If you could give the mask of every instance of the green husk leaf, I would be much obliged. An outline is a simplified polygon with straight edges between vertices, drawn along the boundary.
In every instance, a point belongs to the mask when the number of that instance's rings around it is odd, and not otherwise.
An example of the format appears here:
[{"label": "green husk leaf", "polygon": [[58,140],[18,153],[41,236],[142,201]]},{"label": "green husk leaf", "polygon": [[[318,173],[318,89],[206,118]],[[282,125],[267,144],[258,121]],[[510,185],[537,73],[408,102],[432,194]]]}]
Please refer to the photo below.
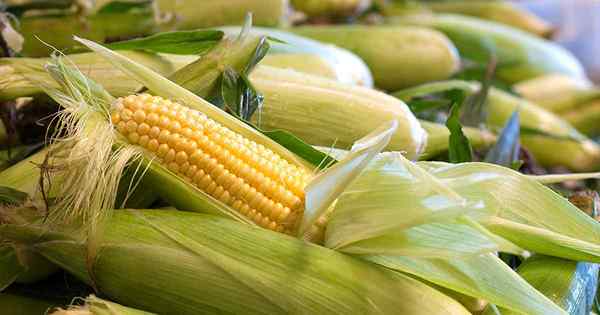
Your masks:
[{"label": "green husk leaf", "polygon": [[[301,241],[282,234],[243,225],[223,218],[186,212],[163,210],[115,211],[108,223],[103,243],[93,261],[94,282],[102,293],[118,303],[160,314],[173,313],[185,315],[224,313],[271,314],[283,311],[287,313],[333,314],[364,313],[447,314],[460,315],[469,313],[456,302],[413,278],[328,249]],[[36,237],[38,232],[33,226],[27,225],[17,233],[9,233],[19,227],[0,225],[0,236],[12,235],[14,240],[33,240],[36,249],[71,272],[90,282],[85,261],[85,245],[73,240],[68,231],[56,232],[54,238],[47,234],[43,240]],[[255,292],[262,288],[267,288],[266,292]],[[250,280],[251,289],[245,285]]]},{"label": "green husk leaf", "polygon": [[485,163],[469,163],[458,165],[436,162],[420,162],[418,163],[445,184],[469,200],[483,201],[488,210],[495,213],[494,217],[485,218],[480,222],[489,230],[523,248],[534,252],[571,259],[591,261],[600,261],[600,224],[589,217],[565,199],[550,189],[530,178],[507,168]]},{"label": "green husk leaf", "polygon": [[463,132],[460,117],[461,107],[464,101],[464,93],[460,92],[451,93],[458,95],[452,98],[456,98],[456,99],[451,107],[449,115],[446,122],[446,125],[450,131],[449,142],[449,162],[455,163],[470,162],[473,158],[472,148],[469,140]]},{"label": "green husk leaf", "polygon": [[[540,255],[534,255],[523,262],[519,267],[517,271],[521,276],[541,293],[545,295],[570,314],[589,314],[593,306],[598,285],[598,278],[599,268],[598,264],[572,261],[558,258]],[[501,309],[501,314],[506,315],[512,315],[517,313],[505,309]],[[483,314],[489,315],[493,314],[492,310],[486,310]]]},{"label": "green husk leaf", "polygon": [[151,36],[107,44],[106,47],[115,50],[141,50],[156,53],[165,53],[185,55],[202,55],[212,48],[223,38],[224,34],[222,31],[214,30],[194,30],[192,31],[179,31],[159,33]]},{"label": "green husk leaf", "polygon": [[289,150],[308,162],[320,169],[324,169],[332,165],[338,161],[335,158],[323,152],[316,149],[291,133],[283,130],[271,130],[267,131],[261,130],[263,134]]},{"label": "green husk leaf", "polygon": [[13,188],[4,186],[0,186],[0,205],[4,204],[5,205],[16,205],[21,204],[26,200],[28,199],[28,194],[26,193]]},{"label": "green husk leaf", "polygon": [[[385,153],[379,155],[357,179],[354,183],[349,186],[339,198],[329,220],[325,240],[326,246],[351,253],[374,253],[391,252],[423,256],[449,256],[453,250],[471,254],[497,250],[497,246],[493,241],[467,224],[457,221],[462,215],[489,216],[478,202],[469,203],[455,192],[397,153]],[[472,235],[466,243],[464,234]],[[446,251],[443,247],[452,247]]]},{"label": "green husk leaf", "polygon": [[11,246],[0,245],[0,292],[7,288],[11,284],[17,279],[19,275],[26,271],[27,268],[20,261],[17,255],[15,248]]},{"label": "green husk leaf", "polygon": [[477,256],[457,257],[450,259],[432,259],[385,255],[376,255],[362,256],[365,259],[393,269],[413,274],[436,284],[470,296],[482,298],[492,303],[504,306],[524,314],[566,314],[562,310],[520,277],[501,260],[492,253],[488,253]]},{"label": "green husk leaf", "polygon": [[312,180],[305,189],[306,198],[305,202],[306,208],[300,228],[299,233],[303,233],[320,217],[326,212],[329,207],[344,191],[347,187],[362,171],[377,154],[386,147],[397,128],[398,122],[393,120],[356,142],[353,146],[350,153],[342,160],[332,166]]},{"label": "green husk leaf", "polygon": [[572,173],[570,174],[560,174],[538,175],[526,175],[530,178],[540,183],[545,184],[554,184],[563,182],[568,181],[581,180],[592,179],[596,179],[600,178],[600,173]]}]

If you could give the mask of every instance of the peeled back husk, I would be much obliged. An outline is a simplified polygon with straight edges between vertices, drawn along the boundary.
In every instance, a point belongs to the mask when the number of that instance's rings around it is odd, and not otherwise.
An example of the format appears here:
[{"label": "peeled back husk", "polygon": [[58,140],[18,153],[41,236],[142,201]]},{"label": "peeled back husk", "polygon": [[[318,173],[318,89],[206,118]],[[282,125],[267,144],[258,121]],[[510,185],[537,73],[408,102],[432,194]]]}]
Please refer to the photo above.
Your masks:
[{"label": "peeled back husk", "polygon": [[382,89],[394,91],[398,89],[431,81],[447,79],[458,70],[460,61],[456,49],[447,37],[436,31],[423,28],[404,26],[327,25],[329,26],[309,26],[290,28],[291,32],[350,50],[364,60],[373,74],[375,85]]},{"label": "peeled back husk", "polygon": [[[599,268],[598,264],[587,263],[568,260],[547,256],[539,255],[534,255],[523,262],[517,269],[518,273],[538,290],[552,300],[569,314],[589,314],[595,302],[598,283],[598,276]],[[501,313],[507,315],[519,314],[518,313],[507,310],[501,308]],[[495,314],[491,308],[484,312],[485,315],[491,315]]]},{"label": "peeled back husk", "polygon": [[242,225],[228,219],[191,213],[159,210],[116,211],[106,224],[97,252],[87,254],[85,244],[73,239],[68,230],[47,232],[32,225],[21,226],[7,225],[0,227],[0,236],[20,241],[32,241],[39,252],[86,282],[95,286],[101,292],[117,302],[160,314],[199,314],[219,312],[253,314],[292,313],[316,313],[343,314],[354,313],[453,314],[469,314],[460,304],[418,281],[406,276],[342,254],[277,233]]}]

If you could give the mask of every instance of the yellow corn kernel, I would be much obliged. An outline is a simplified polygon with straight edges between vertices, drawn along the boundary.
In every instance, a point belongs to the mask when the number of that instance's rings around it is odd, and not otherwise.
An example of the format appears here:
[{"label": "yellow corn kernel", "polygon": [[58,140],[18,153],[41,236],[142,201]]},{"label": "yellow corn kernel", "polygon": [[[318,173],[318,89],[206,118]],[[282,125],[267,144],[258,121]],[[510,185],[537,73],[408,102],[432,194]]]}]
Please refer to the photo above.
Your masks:
[{"label": "yellow corn kernel", "polygon": [[119,132],[133,144],[143,146],[155,155],[161,164],[188,181],[204,192],[237,211],[260,226],[276,231],[289,233],[293,231],[304,209],[304,189],[311,177],[308,170],[292,164],[271,150],[244,137],[219,124],[202,113],[165,99],[147,94],[141,94],[118,99],[113,107],[111,119]]}]

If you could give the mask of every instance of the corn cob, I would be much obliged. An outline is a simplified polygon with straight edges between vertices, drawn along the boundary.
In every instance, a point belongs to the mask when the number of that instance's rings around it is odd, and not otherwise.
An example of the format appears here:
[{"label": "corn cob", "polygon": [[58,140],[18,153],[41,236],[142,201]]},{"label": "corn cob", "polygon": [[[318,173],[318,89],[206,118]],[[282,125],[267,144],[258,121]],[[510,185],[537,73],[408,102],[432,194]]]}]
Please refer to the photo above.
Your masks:
[{"label": "corn cob", "polygon": [[365,26],[354,25],[350,26],[310,26],[300,27],[289,29],[294,33],[324,42],[333,44],[352,51],[364,60],[372,71],[376,87],[387,90],[394,90],[430,81],[446,79],[458,70],[459,64],[458,55],[454,46],[444,35],[436,31],[420,28],[400,26]]},{"label": "corn cob", "polygon": [[[460,304],[435,290],[410,277],[336,252],[276,233],[242,225],[234,221],[212,216],[184,212],[157,210],[139,211],[116,211],[107,223],[102,243],[95,255],[87,256],[85,245],[74,237],[70,229],[47,231],[34,225],[4,225],[0,227],[0,234],[5,238],[17,241],[33,242],[38,251],[84,281],[95,286],[104,294],[117,302],[158,314],[190,314],[225,313],[240,314],[309,313],[347,314],[352,313],[455,314],[469,314]],[[298,253],[303,256],[302,267],[298,267]],[[3,213],[4,222],[11,216]],[[91,264],[86,268],[86,255]]]},{"label": "corn cob", "polygon": [[[518,273],[526,280],[542,293],[547,296],[569,314],[590,314],[593,305],[598,284],[598,265],[589,263],[572,261],[548,256],[536,255],[529,258],[522,264],[518,267]],[[502,314],[512,315],[517,313],[509,310],[501,309]],[[487,315],[491,315],[496,314],[490,307],[482,314]]]},{"label": "corn cob", "polygon": [[582,80],[562,75],[545,75],[518,83],[512,87],[520,96],[541,106],[551,111],[560,113],[568,111],[577,107],[583,103],[591,100],[600,96],[600,91],[587,79]]},{"label": "corn cob", "polygon": [[448,14],[441,14],[428,17],[404,17],[396,19],[390,19],[390,23],[405,23],[431,27],[441,31],[449,37],[459,50],[461,57],[470,59],[479,62],[487,62],[490,54],[493,53],[498,59],[498,66],[497,76],[501,79],[513,83],[548,74],[557,73],[581,79],[586,77],[582,66],[579,62],[570,52],[554,43],[536,37],[520,30],[501,24],[470,17]]},{"label": "corn cob", "polygon": [[457,1],[432,1],[422,2],[422,5],[437,13],[451,13],[471,16],[504,24],[514,27],[541,37],[548,37],[553,30],[552,26],[547,22],[541,19],[535,15],[517,7],[513,4],[505,1],[476,1],[461,0]]},{"label": "corn cob", "polygon": [[291,0],[291,3],[294,8],[304,13],[310,17],[321,17],[326,16],[341,17],[345,17],[357,15],[368,9],[371,4],[371,0]]},{"label": "corn cob", "polygon": [[116,101],[111,117],[120,134],[132,144],[140,145],[153,153],[162,164],[214,198],[235,209],[258,225],[280,232],[291,233],[303,211],[304,189],[311,177],[311,172],[305,168],[298,167],[265,147],[238,134],[209,118],[203,114],[159,97],[144,95],[131,95]]}]

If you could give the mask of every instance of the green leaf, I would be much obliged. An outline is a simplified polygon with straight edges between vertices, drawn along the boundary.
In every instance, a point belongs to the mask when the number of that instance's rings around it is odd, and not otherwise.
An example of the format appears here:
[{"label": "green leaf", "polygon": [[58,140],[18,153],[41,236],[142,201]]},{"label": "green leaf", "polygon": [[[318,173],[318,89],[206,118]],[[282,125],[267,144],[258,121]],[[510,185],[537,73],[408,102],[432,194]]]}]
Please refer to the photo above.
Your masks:
[{"label": "green leaf", "polygon": [[179,31],[159,33],[151,36],[107,44],[106,47],[115,50],[142,50],[157,53],[165,53],[185,55],[200,55],[205,53],[216,45],[223,37],[224,32],[216,30],[194,30],[192,31]]},{"label": "green leaf", "polygon": [[515,111],[503,129],[495,145],[487,154],[485,158],[485,162],[499,165],[511,168],[518,162],[520,147],[519,136],[520,138],[520,131],[519,112]]},{"label": "green leaf", "polygon": [[0,186],[0,205],[2,204],[15,205],[23,203],[28,197],[28,194],[12,188],[3,186]]},{"label": "green leaf", "polygon": [[338,161],[330,156],[314,148],[289,132],[281,130],[265,131],[261,130],[262,133],[276,142],[302,158],[313,165],[321,169],[324,169],[332,165]]},{"label": "green leaf", "polygon": [[478,127],[486,124],[487,120],[487,112],[486,108],[487,100],[490,88],[492,86],[492,82],[496,68],[496,57],[491,54],[486,67],[486,71],[480,80],[481,84],[479,90],[468,98],[466,103],[462,109],[461,122],[467,126]]},{"label": "green leaf", "polygon": [[412,113],[416,113],[439,108],[447,106],[452,102],[446,99],[415,99],[408,102],[407,103]]},{"label": "green leaf", "polygon": [[464,93],[459,91],[454,92],[455,97],[454,102],[451,107],[449,116],[446,122],[446,125],[450,131],[449,142],[449,161],[453,163],[460,163],[472,161],[473,157],[472,147],[468,139],[463,132],[460,120],[460,109],[464,100]]},{"label": "green leaf", "polygon": [[257,108],[261,106],[264,98],[262,94],[258,93],[245,74],[238,74],[233,68],[227,68],[223,73],[221,88],[222,99],[226,109],[245,121],[249,121],[249,120],[256,110]]}]

